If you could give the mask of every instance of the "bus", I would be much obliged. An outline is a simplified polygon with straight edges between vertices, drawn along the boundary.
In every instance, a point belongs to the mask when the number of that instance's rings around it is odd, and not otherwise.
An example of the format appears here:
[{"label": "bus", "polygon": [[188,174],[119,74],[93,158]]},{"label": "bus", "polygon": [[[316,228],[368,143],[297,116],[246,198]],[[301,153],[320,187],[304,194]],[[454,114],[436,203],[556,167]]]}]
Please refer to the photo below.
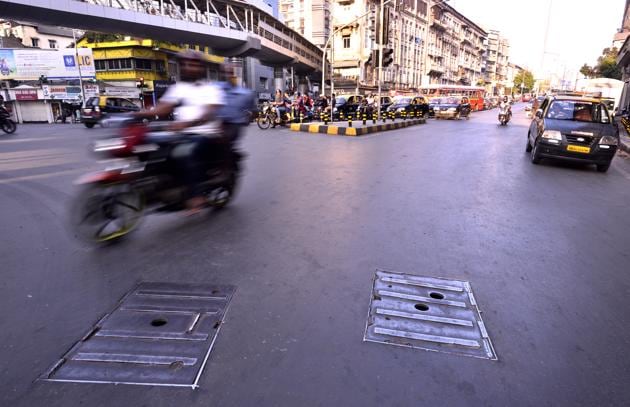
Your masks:
[{"label": "bus", "polygon": [[483,110],[484,106],[484,102],[485,88],[476,86],[454,85],[432,84],[423,86],[420,88],[421,94],[427,96],[428,98],[442,96],[466,96],[469,100],[473,111]]}]

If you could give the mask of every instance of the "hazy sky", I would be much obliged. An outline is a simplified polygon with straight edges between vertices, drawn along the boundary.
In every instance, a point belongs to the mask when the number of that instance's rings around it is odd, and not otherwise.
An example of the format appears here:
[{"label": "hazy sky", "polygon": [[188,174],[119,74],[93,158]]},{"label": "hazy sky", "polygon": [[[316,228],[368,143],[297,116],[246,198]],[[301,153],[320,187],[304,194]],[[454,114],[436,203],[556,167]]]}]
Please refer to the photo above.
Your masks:
[{"label": "hazy sky", "polygon": [[551,13],[545,60],[546,70],[552,69],[556,72],[562,72],[565,66],[568,71],[577,71],[583,63],[594,64],[604,48],[611,46],[613,37],[622,22],[625,0],[530,0],[526,1],[516,0],[450,0],[449,4],[476,23],[487,29],[497,29],[510,40],[511,50],[511,59],[514,63],[521,64],[535,71],[539,71],[543,55],[545,31],[549,7],[551,2]]}]

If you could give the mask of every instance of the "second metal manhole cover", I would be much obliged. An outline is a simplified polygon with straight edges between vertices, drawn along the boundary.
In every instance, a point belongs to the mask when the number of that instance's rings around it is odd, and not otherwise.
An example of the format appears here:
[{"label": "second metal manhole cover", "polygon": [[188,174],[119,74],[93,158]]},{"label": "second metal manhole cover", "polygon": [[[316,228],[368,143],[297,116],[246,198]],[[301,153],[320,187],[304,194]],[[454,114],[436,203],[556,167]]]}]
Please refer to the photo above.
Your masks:
[{"label": "second metal manhole cover", "polygon": [[482,319],[469,283],[464,281],[408,275],[378,270],[376,274],[364,340],[427,350],[453,353],[494,360],[498,360],[495,352]]},{"label": "second metal manhole cover", "polygon": [[196,387],[219,330],[229,303],[235,291],[235,286],[194,285],[162,283],[142,283],[124,297],[113,312],[103,317],[97,324],[39,379],[49,381],[127,384]]}]

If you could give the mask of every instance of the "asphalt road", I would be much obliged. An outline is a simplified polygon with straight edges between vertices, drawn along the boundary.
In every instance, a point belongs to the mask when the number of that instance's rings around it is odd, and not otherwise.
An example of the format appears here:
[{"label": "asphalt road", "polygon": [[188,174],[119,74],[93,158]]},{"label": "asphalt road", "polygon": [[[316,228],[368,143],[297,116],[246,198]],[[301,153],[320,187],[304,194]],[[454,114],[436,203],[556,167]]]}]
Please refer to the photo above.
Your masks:
[{"label": "asphalt road", "polygon": [[[241,192],[228,210],[191,219],[175,214],[149,217],[135,234],[120,245],[94,249],[72,239],[65,220],[75,178],[96,163],[86,152],[90,139],[106,130],[87,130],[78,125],[24,125],[13,137],[0,136],[0,310],[0,406],[410,406],[620,406],[630,404],[630,204],[630,160],[618,156],[607,174],[597,173],[594,168],[560,163],[532,165],[524,151],[528,121],[519,106],[514,119],[507,127],[497,126],[496,111],[475,113],[470,121],[429,121],[426,125],[357,138],[250,129],[242,145],[249,155]],[[152,387],[33,382],[139,281],[233,284],[238,288],[197,390]],[[498,362],[362,342],[375,269],[470,281],[499,358]]]}]

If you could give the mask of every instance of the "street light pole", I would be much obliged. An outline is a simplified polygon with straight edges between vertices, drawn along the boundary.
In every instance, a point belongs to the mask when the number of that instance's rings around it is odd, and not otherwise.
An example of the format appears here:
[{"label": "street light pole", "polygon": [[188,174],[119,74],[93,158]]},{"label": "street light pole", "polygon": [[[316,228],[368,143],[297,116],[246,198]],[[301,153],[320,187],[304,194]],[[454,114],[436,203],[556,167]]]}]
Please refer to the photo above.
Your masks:
[{"label": "street light pole", "polygon": [[73,28],[72,30],[73,36],[75,55],[76,62],[78,67],[79,79],[81,91],[81,95],[82,101],[81,99],[82,108],[85,102],[85,94],[83,84],[81,68],[81,62],[79,59],[77,44],[76,39],[75,29]]},{"label": "street light pole", "polygon": [[378,86],[378,91],[377,110],[378,120],[382,119],[381,118],[382,91],[383,63],[383,45],[384,29],[383,25],[384,21],[384,0],[380,0],[380,12],[379,21],[380,25],[379,34],[379,53]]}]

